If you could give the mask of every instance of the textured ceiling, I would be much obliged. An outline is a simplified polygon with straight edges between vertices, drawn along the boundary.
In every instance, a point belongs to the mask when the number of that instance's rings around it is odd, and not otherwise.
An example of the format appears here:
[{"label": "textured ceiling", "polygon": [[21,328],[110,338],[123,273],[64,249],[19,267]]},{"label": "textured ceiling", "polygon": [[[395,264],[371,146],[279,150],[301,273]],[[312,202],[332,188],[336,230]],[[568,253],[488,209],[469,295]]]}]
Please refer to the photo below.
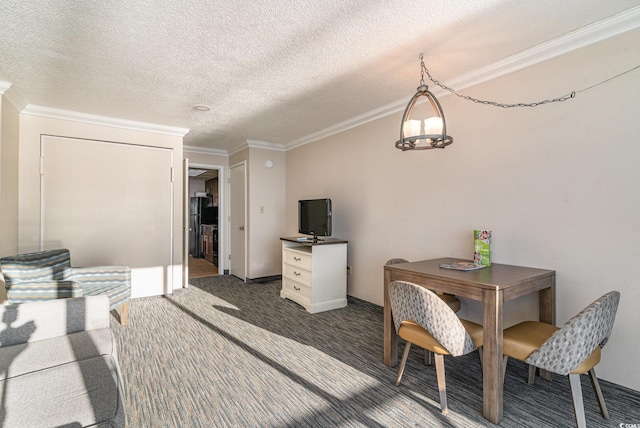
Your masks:
[{"label": "textured ceiling", "polygon": [[[26,104],[189,129],[184,145],[230,151],[251,139],[285,146],[344,121],[410,97],[419,82],[418,54],[423,51],[428,68],[437,79],[445,82],[638,5],[640,0],[412,0],[400,1],[378,0],[260,0],[120,1],[2,0],[0,18],[0,81],[12,83],[12,88]],[[209,112],[198,112],[192,108],[196,103],[212,106]]]}]

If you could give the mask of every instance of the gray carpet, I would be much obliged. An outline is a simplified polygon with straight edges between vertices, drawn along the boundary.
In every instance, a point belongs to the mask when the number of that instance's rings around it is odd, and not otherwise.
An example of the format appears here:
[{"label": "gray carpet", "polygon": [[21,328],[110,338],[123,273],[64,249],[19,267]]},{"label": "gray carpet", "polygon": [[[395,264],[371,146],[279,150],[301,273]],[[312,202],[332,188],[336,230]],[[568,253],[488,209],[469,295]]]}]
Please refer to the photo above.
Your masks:
[{"label": "gray carpet", "polygon": [[[495,426],[482,418],[482,394],[481,373],[477,352],[458,358],[445,358],[450,414],[440,415],[434,366],[423,365],[421,352],[414,346],[401,385],[394,387],[396,369],[382,364],[382,307],[351,298],[346,308],[311,315],[297,304],[279,297],[280,282],[246,284],[228,275],[190,280],[191,287],[177,292],[172,296],[138,299],[131,301],[128,326],[122,328],[114,319],[112,326],[118,342],[119,357],[124,380],[128,422],[130,427],[471,427]],[[506,378],[503,427],[571,427],[574,423],[568,381],[557,375],[552,383],[538,379],[533,387],[526,384],[526,365],[510,360]],[[587,422],[590,427],[617,427],[621,424],[640,424],[640,393],[605,381],[601,384],[611,417],[609,421],[602,419],[588,377],[583,376],[583,389]]]}]

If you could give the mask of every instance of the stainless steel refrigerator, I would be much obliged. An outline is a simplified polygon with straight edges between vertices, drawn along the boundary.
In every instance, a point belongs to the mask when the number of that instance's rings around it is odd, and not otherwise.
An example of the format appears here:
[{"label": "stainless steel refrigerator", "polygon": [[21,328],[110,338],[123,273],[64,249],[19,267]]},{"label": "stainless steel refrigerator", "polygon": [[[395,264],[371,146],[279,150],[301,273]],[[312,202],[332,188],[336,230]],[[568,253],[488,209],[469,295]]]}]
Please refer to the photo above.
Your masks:
[{"label": "stainless steel refrigerator", "polygon": [[206,197],[191,197],[190,200],[189,239],[189,254],[196,258],[202,258],[203,256],[202,248],[201,225],[206,224],[212,224],[217,225],[218,220],[217,209],[213,204],[213,196],[208,196]]}]

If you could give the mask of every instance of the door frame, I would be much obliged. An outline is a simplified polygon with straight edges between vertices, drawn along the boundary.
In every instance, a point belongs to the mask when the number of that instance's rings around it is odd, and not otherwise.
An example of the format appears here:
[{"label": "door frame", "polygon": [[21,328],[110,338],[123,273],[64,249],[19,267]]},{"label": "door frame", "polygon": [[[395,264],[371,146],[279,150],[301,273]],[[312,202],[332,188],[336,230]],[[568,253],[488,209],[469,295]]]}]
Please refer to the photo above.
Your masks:
[{"label": "door frame", "polygon": [[188,168],[214,170],[218,170],[218,264],[218,273],[223,274],[227,265],[229,251],[226,238],[227,224],[224,220],[227,215],[225,194],[226,172],[225,167],[221,165],[194,163],[190,163],[187,157],[184,160],[184,179],[186,183],[184,187],[184,202],[183,210],[184,214],[183,247],[183,278],[185,278],[183,285],[184,289],[188,287],[188,277],[189,229],[189,205],[190,201],[189,188],[189,179]]},{"label": "door frame", "polygon": [[184,157],[183,162],[183,232],[182,265],[182,288],[188,288],[189,284],[189,268],[188,263],[189,241],[189,202],[190,198],[189,191],[189,159]]}]

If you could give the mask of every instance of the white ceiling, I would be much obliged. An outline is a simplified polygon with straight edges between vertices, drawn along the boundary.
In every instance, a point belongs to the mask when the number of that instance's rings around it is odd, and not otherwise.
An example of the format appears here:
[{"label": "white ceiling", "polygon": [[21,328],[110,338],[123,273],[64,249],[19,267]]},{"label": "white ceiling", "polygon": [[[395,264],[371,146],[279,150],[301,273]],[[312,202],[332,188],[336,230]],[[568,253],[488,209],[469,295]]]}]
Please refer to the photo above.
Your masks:
[{"label": "white ceiling", "polygon": [[[419,53],[424,51],[426,64],[435,78],[446,83],[531,48],[640,5],[640,0],[316,0],[192,0],[188,1],[128,0],[76,1],[66,0],[3,0],[0,4],[0,81],[9,82],[16,97],[29,105],[189,129],[184,141],[189,146],[230,151],[252,139],[284,148],[334,126],[403,100],[407,101],[420,81]],[[197,103],[212,106],[212,111],[200,112],[192,109]]]}]

